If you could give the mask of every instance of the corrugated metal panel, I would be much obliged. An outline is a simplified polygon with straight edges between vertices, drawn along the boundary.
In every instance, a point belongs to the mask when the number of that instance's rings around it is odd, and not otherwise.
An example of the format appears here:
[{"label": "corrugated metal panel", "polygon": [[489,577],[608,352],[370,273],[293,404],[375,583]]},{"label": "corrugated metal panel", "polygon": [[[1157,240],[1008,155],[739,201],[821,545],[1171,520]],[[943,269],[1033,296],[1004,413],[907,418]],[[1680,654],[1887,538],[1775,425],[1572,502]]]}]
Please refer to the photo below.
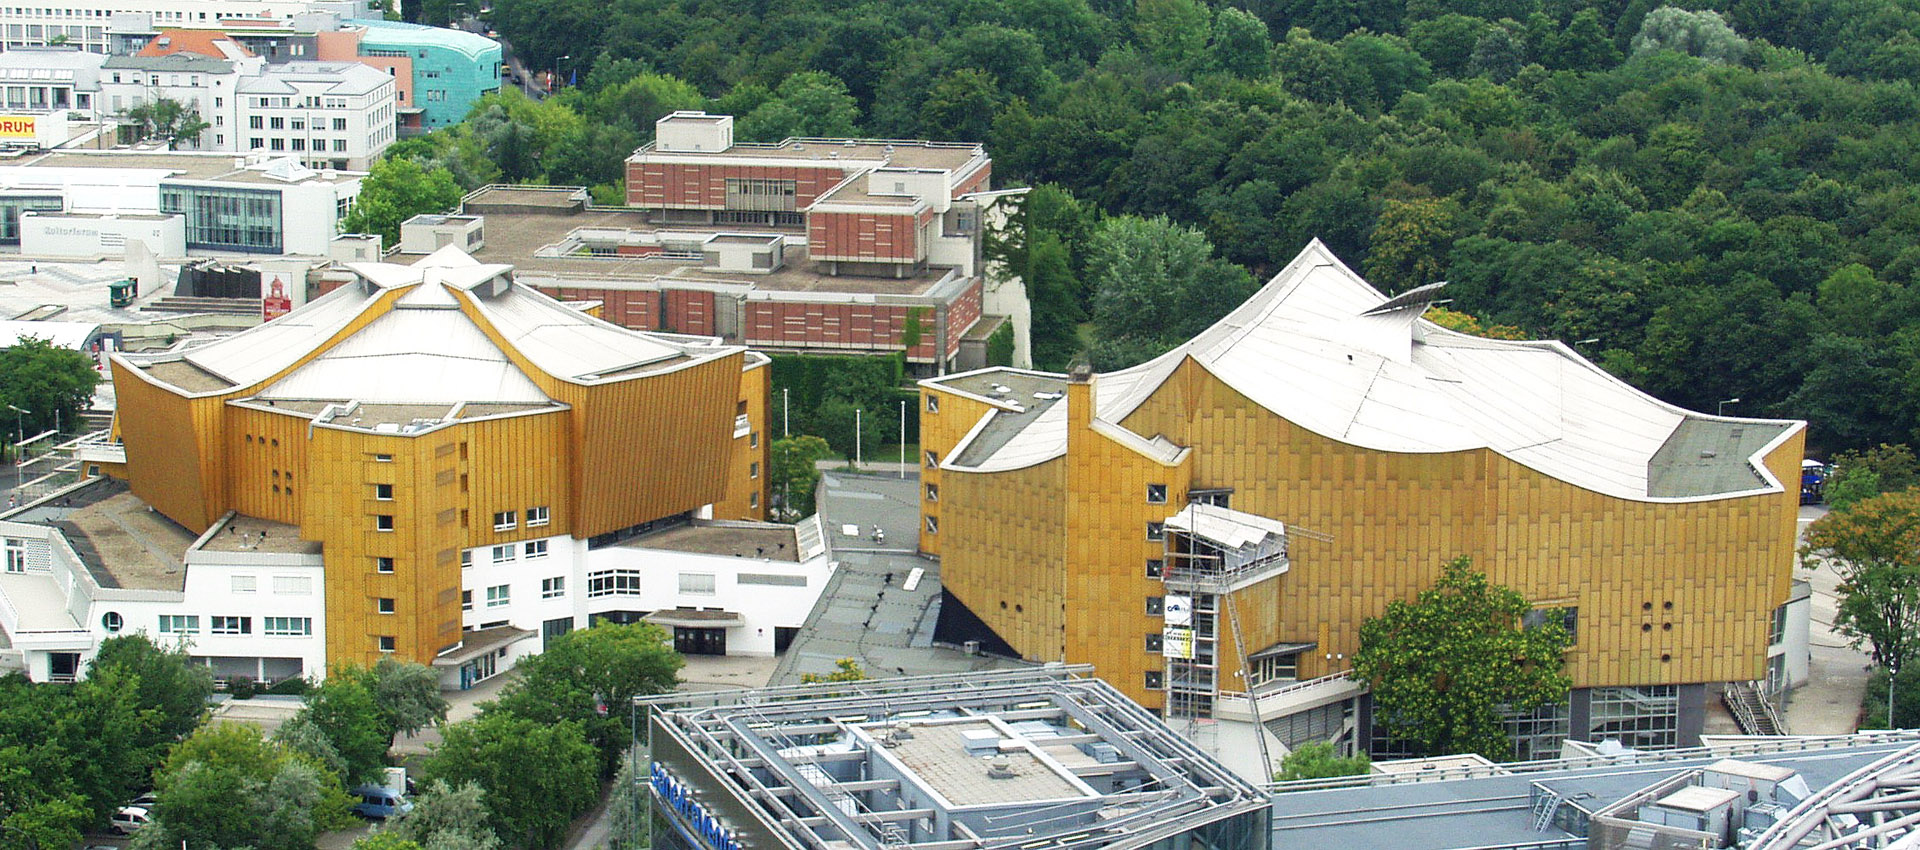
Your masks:
[{"label": "corrugated metal panel", "polygon": [[459,311],[396,309],[370,323],[366,328],[267,388],[261,395],[271,399],[355,399],[365,402],[545,402],[549,398]]}]

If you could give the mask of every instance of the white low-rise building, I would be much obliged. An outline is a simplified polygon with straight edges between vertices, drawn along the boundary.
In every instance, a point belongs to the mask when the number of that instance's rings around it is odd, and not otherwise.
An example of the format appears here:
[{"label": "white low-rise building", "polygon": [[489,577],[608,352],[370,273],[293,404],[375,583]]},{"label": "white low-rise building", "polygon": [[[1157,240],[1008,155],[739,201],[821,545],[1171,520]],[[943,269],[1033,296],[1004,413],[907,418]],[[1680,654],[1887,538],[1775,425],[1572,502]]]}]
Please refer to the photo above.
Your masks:
[{"label": "white low-rise building", "polygon": [[365,170],[396,138],[396,91],[393,77],[367,65],[351,62],[291,62],[268,67],[243,79],[238,90],[235,149],[255,153],[295,157],[315,168]]},{"label": "white low-rise building", "polygon": [[18,513],[0,524],[0,549],[4,549],[4,572],[0,572],[0,621],[9,645],[0,651],[0,666],[22,669],[35,681],[70,680],[80,674],[102,640],[121,634],[145,633],[163,646],[182,645],[223,679],[241,675],[261,682],[324,674],[323,564],[318,544],[301,540],[293,526],[231,514],[198,538],[150,510],[121,483],[102,480]]},{"label": "white low-rise building", "polygon": [[116,32],[143,32],[156,27],[179,26],[211,27],[224,23],[283,22],[308,13],[328,11],[347,17],[366,12],[361,4],[344,0],[38,0],[31,6],[0,6],[0,49],[10,51],[24,47],[66,44],[94,53],[109,53]]}]

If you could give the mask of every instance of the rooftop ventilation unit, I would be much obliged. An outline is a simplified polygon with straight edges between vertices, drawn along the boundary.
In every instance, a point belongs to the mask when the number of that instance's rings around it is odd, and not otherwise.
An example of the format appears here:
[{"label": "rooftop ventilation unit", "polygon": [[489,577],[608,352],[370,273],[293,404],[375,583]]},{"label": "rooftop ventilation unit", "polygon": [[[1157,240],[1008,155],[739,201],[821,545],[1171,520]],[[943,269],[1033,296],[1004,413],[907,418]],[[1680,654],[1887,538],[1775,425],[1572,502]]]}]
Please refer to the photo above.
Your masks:
[{"label": "rooftop ventilation unit", "polygon": [[993,758],[989,761],[987,776],[992,779],[1011,779],[1017,776],[1012,767],[1011,761],[1007,756],[1001,755]]}]

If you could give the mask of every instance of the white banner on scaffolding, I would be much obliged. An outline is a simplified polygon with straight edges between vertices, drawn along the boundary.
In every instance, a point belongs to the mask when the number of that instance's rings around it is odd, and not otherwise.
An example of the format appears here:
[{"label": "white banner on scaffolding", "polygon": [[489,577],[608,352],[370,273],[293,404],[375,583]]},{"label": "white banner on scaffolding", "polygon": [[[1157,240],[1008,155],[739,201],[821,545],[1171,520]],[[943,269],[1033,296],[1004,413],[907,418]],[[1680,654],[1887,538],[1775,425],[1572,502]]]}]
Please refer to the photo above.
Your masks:
[{"label": "white banner on scaffolding", "polygon": [[1171,626],[1188,626],[1192,624],[1193,602],[1191,596],[1177,595],[1169,595],[1164,598],[1163,609],[1164,624]]},{"label": "white banner on scaffolding", "polygon": [[1191,660],[1195,658],[1195,632],[1192,628],[1171,626],[1163,629],[1163,657]]}]

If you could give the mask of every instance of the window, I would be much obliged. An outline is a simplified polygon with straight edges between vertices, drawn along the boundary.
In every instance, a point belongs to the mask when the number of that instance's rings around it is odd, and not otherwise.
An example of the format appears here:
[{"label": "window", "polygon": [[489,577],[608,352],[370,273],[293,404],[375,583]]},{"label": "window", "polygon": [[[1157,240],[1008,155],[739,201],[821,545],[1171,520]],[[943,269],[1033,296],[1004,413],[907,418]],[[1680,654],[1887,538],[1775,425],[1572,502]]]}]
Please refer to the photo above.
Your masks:
[{"label": "window", "polygon": [[1528,611],[1522,616],[1522,626],[1526,629],[1538,628],[1549,622],[1559,622],[1568,635],[1569,647],[1577,643],[1578,608],[1573,606],[1563,607],[1535,608]]},{"label": "window", "polygon": [[312,636],[312,620],[308,617],[265,617],[263,624],[264,634],[271,636]]},{"label": "window", "polygon": [[757,431],[749,434],[749,448],[757,448],[759,444],[759,436]]},{"label": "window", "polygon": [[939,411],[939,402],[937,396],[930,394],[926,397],[926,412],[937,414]]},{"label": "window", "polygon": [[566,581],[564,576],[542,579],[541,597],[544,599],[564,597]]},{"label": "window", "polygon": [[515,560],[516,554],[516,547],[512,544],[494,545],[491,550],[491,559],[493,563],[503,563]]},{"label": "window", "polygon": [[1146,502],[1150,504],[1165,504],[1167,501],[1167,486],[1164,484],[1148,484],[1146,490]]},{"label": "window", "polygon": [[542,628],[542,640],[550,639],[568,633],[573,630],[574,621],[572,617],[566,617],[543,621]]},{"label": "window", "polygon": [[378,454],[374,455],[374,462],[390,463],[394,460],[391,454]]},{"label": "window", "polygon": [[802,575],[790,575],[747,573],[739,573],[736,577],[736,583],[740,585],[751,585],[804,587],[808,586],[807,576]]},{"label": "window", "polygon": [[548,525],[550,521],[550,514],[548,506],[534,506],[526,509],[526,526],[535,527]]},{"label": "window", "polygon": [[390,557],[374,557],[376,573],[389,574],[394,573],[394,558]]},{"label": "window", "polygon": [[313,591],[312,578],[307,576],[283,576],[274,576],[273,583],[273,592],[277,595],[311,595]]},{"label": "window", "polygon": [[395,600],[392,598],[383,598],[376,598],[376,609],[379,614],[395,614]]},{"label": "window", "polygon": [[1258,659],[1253,662],[1252,676],[1256,685],[1282,681],[1297,680],[1299,652],[1290,653],[1273,655]]},{"label": "window", "polygon": [[270,117],[269,124],[269,128],[278,130],[285,129],[285,118],[278,116]]},{"label": "window", "polygon": [[1163,616],[1164,612],[1164,597],[1160,596],[1150,596],[1145,598],[1145,611],[1148,616]]},{"label": "window", "polygon": [[524,557],[529,559],[547,557],[549,541],[545,540],[535,540],[524,543],[523,552]]},{"label": "window", "polygon": [[103,629],[110,633],[117,633],[121,631],[124,626],[124,618],[117,612],[109,611],[102,616],[101,623]]},{"label": "window", "polygon": [[264,128],[264,116],[254,115],[249,117],[249,127],[256,130]]},{"label": "window", "polygon": [[4,542],[5,546],[5,571],[9,573],[22,573],[26,571],[27,561],[24,539],[6,538]]},{"label": "window", "polygon": [[925,487],[925,500],[929,502],[938,502],[938,486],[934,484],[927,484]]},{"label": "window", "polygon": [[681,572],[678,577],[679,592],[683,594],[696,595],[714,595],[716,591],[716,578],[714,574]]},{"label": "window", "polygon": [[1164,671],[1156,670],[1149,670],[1144,672],[1144,688],[1148,690],[1154,690],[1156,691],[1164,689]]},{"label": "window", "polygon": [[486,607],[492,608],[505,606],[510,603],[510,585],[496,585],[486,588]]},{"label": "window", "polygon": [[759,492],[749,492],[749,508],[759,508]]},{"label": "window", "polygon": [[1769,638],[1769,645],[1777,645],[1783,642],[1786,634],[1788,619],[1788,605],[1784,604],[1774,609]]},{"label": "window", "polygon": [[938,520],[936,516],[929,515],[925,517],[925,529],[927,534],[938,534]]},{"label": "window", "polygon": [[159,633],[164,634],[199,634],[199,617],[195,615],[159,615]]},{"label": "window", "polygon": [[394,530],[394,517],[391,515],[375,515],[376,530],[384,532],[390,532]]},{"label": "window", "polygon": [[938,464],[937,454],[932,450],[926,450],[924,453],[924,463],[925,467],[930,469],[937,468]]},{"label": "window", "polygon": [[394,491],[392,484],[374,484],[375,499],[385,501],[392,500]]},{"label": "window", "polygon": [[1164,635],[1159,632],[1150,632],[1145,635],[1145,651],[1150,654],[1158,655],[1163,653],[1164,649]]},{"label": "window", "polygon": [[391,653],[396,651],[396,639],[392,636],[379,636],[377,639],[377,646],[379,651],[385,653]]},{"label": "window", "polygon": [[336,152],[345,152],[347,148],[346,140],[342,139],[336,139],[332,141],[333,150]]},{"label": "window", "polygon": [[1146,525],[1146,539],[1149,541],[1160,541],[1164,540],[1164,523],[1158,522],[1148,522]]},{"label": "window", "polygon": [[1145,564],[1145,574],[1147,578],[1156,579],[1162,578],[1164,573],[1164,561],[1161,559],[1148,559]]},{"label": "window", "polygon": [[749,477],[756,480],[759,476],[759,462],[752,462],[750,465],[750,473]]},{"label": "window", "polygon": [[517,525],[517,512],[509,510],[497,512],[493,515],[493,527],[495,531],[506,531],[514,529]]},{"label": "window", "polygon": [[347,130],[347,119],[339,117],[332,118],[332,129],[337,132],[343,132]]},{"label": "window", "polygon": [[234,616],[211,616],[210,621],[210,633],[216,635],[243,635],[251,633],[251,618]]},{"label": "window", "polygon": [[461,602],[463,611],[471,611],[473,607],[472,591],[464,589],[461,593]]},{"label": "window", "polygon": [[591,598],[611,595],[636,594],[640,593],[640,578],[639,571],[635,569],[614,569],[594,572],[588,575],[588,596]]}]

